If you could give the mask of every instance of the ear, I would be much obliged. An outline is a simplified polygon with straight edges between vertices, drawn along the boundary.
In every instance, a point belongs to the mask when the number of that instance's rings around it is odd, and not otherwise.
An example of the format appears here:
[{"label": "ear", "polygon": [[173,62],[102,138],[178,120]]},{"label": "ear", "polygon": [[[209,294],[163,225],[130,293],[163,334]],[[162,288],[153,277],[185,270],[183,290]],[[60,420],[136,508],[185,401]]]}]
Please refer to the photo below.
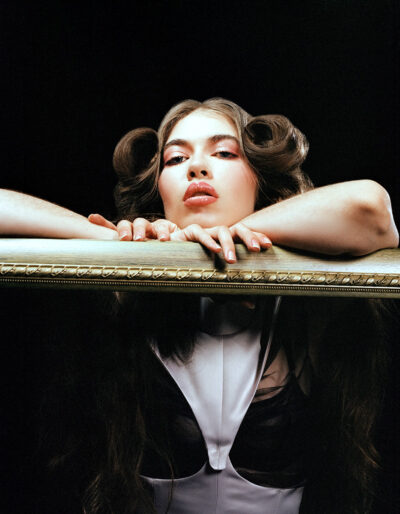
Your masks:
[{"label": "ear", "polygon": [[129,132],[120,140],[115,149],[113,157],[113,166],[120,179],[124,180],[131,178],[146,169],[157,155],[158,149],[158,136],[155,130],[148,128],[139,128]]}]

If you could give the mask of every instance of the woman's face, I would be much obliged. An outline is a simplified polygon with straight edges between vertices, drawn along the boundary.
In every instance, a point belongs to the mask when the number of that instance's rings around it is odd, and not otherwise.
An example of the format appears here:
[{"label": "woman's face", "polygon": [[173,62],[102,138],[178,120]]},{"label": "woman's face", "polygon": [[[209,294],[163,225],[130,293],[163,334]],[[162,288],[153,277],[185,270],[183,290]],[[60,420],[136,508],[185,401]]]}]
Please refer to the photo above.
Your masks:
[{"label": "woman's face", "polygon": [[208,110],[198,109],[179,121],[172,130],[164,147],[163,154],[163,167],[158,184],[166,218],[183,228],[190,224],[196,223],[206,228],[221,225],[229,226],[239,221],[253,212],[256,200],[257,184],[255,176],[246,159],[241,153],[236,129],[231,121],[219,114]]}]

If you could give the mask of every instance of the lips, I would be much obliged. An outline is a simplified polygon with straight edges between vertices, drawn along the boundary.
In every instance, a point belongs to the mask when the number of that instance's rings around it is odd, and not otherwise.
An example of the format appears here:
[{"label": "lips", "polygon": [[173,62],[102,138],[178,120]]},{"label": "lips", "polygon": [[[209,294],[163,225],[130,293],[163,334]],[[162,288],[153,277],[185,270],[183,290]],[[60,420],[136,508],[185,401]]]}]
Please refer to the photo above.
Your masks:
[{"label": "lips", "polygon": [[205,205],[217,201],[218,195],[214,188],[209,184],[205,182],[195,182],[190,184],[185,193],[183,198],[183,202],[188,206],[196,206]]}]

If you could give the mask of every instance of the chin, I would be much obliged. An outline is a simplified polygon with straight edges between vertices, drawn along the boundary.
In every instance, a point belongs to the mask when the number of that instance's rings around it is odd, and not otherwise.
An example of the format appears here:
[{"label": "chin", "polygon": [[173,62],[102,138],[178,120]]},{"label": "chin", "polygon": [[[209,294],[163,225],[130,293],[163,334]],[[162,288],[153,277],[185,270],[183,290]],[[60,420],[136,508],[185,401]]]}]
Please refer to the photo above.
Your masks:
[{"label": "chin", "polygon": [[183,226],[178,224],[178,226],[185,227],[192,224],[197,224],[204,228],[210,228],[218,226],[230,226],[236,222],[231,218],[224,217],[218,216],[214,214],[208,213],[198,213],[192,215],[185,218]]}]

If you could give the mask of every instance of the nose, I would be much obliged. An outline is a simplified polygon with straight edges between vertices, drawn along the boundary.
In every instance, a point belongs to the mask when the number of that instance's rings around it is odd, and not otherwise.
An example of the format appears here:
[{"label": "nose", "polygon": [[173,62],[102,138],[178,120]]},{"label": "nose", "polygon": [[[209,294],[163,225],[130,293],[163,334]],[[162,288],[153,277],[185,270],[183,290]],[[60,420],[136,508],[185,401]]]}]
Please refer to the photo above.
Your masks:
[{"label": "nose", "polygon": [[195,179],[212,178],[212,173],[210,167],[206,162],[206,158],[198,156],[194,156],[189,164],[187,175],[189,180]]},{"label": "nose", "polygon": [[193,167],[191,167],[188,172],[188,177],[189,179],[202,178],[210,178],[210,173],[205,169],[193,169]]}]

